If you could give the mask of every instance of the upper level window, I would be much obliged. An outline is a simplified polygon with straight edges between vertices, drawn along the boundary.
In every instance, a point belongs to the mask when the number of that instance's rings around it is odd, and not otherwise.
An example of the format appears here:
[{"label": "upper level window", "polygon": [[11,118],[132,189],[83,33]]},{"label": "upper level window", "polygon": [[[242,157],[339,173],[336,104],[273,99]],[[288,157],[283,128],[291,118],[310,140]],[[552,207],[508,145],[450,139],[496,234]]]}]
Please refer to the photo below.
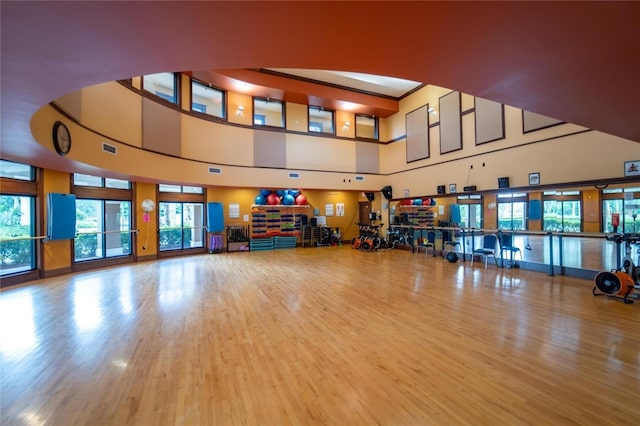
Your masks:
[{"label": "upper level window", "polygon": [[271,98],[253,98],[254,116],[254,125],[278,127],[283,128],[284,126],[284,113],[282,101],[270,99]]},{"label": "upper level window", "polygon": [[335,127],[334,112],[330,110],[325,110],[319,107],[310,106],[308,107],[309,121],[309,132],[324,133],[335,134]]},{"label": "upper level window", "polygon": [[221,118],[225,118],[225,92],[215,88],[210,85],[206,85],[193,79],[192,81],[191,87],[192,93],[192,99],[191,110],[197,112],[210,115]]},{"label": "upper level window", "polygon": [[4,160],[0,160],[0,177],[20,180],[33,181],[34,179],[34,168],[28,165]]},{"label": "upper level window", "polygon": [[356,127],[355,130],[355,134],[357,138],[378,139],[378,121],[377,117],[364,115],[356,115],[355,118]]},{"label": "upper level window", "polygon": [[185,193],[198,194],[202,194],[204,191],[202,187],[189,186],[185,186],[165,184],[159,184],[159,192]]},{"label": "upper level window", "polygon": [[165,72],[164,73],[160,73],[143,76],[143,89],[172,103],[178,104],[178,95],[176,74]]},{"label": "upper level window", "polygon": [[73,184],[76,186],[99,187],[119,189],[131,189],[131,185],[130,181],[111,178],[104,178],[90,175],[80,174],[73,174]]}]

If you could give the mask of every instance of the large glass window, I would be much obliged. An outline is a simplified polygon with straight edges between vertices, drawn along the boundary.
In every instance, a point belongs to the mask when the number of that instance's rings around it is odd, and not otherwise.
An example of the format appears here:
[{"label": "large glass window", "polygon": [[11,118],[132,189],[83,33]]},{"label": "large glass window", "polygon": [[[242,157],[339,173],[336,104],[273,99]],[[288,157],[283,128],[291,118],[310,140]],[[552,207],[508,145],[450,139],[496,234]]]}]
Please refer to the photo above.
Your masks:
[{"label": "large glass window", "polygon": [[214,87],[210,84],[207,85],[195,80],[192,80],[191,88],[192,98],[191,110],[220,118],[225,118],[225,92]]},{"label": "large glass window", "polygon": [[127,255],[131,254],[131,201],[106,200],[76,199],[76,217],[77,235],[74,241],[74,249],[75,261],[81,261]]},{"label": "large glass window", "polygon": [[129,181],[111,178],[104,178],[96,176],[75,173],[73,177],[73,182],[75,186],[96,187],[103,188],[126,189],[130,189],[131,185]]},{"label": "large glass window", "polygon": [[356,115],[355,118],[356,127],[355,132],[356,138],[378,139],[378,121],[377,117],[372,116],[360,115]]},{"label": "large glass window", "polygon": [[73,178],[74,190],[76,197],[76,237],[74,241],[74,261],[77,262],[132,255],[131,229],[132,221],[132,201],[131,182],[124,180],[81,174],[74,174]]},{"label": "large glass window", "polygon": [[35,201],[37,192],[37,187],[35,183],[35,169],[28,165],[4,160],[0,160],[0,277],[36,269],[36,234],[37,230],[36,223]]},{"label": "large glass window", "polygon": [[566,232],[580,232],[582,219],[581,212],[580,191],[551,192],[543,193],[543,230],[547,231]]},{"label": "large glass window", "polygon": [[204,203],[178,202],[160,202],[158,211],[159,217],[159,228],[160,232],[159,241],[160,251],[177,250],[191,248],[204,247],[205,236],[204,219]]},{"label": "large glass window", "polygon": [[498,194],[498,203],[497,207],[498,213],[498,228],[502,230],[523,230],[527,229],[526,215],[527,199],[527,193],[506,193],[504,194]]},{"label": "large glass window", "polygon": [[185,186],[165,184],[159,184],[159,192],[176,193],[203,194],[204,191],[202,187],[189,186]]},{"label": "large glass window", "polygon": [[278,127],[283,128],[285,124],[284,121],[284,114],[283,103],[280,101],[267,98],[253,98],[254,114],[254,125]]},{"label": "large glass window", "polygon": [[322,133],[335,134],[335,128],[334,111],[328,110],[318,107],[309,106],[308,108],[309,122],[309,132]]},{"label": "large glass window", "polygon": [[167,72],[159,73],[143,76],[143,82],[142,86],[144,90],[149,92],[171,103],[178,104],[178,87],[176,74]]},{"label": "large glass window", "polygon": [[[633,188],[622,188],[607,190],[603,190],[603,207],[602,211],[603,215],[603,232],[640,233],[640,186]],[[618,227],[614,227],[614,220],[618,223]]]},{"label": "large glass window", "polygon": [[473,195],[469,196],[457,196],[460,212],[460,222],[459,226],[465,228],[482,228],[482,213],[483,209],[482,202],[482,197],[479,195]]},{"label": "large glass window", "polygon": [[4,160],[0,160],[0,177],[13,179],[27,181],[34,181],[34,168],[28,165]]},{"label": "large glass window", "polygon": [[35,196],[9,195],[1,194],[0,199],[0,275],[4,275],[31,270],[35,268],[35,229],[34,219],[35,215]]}]

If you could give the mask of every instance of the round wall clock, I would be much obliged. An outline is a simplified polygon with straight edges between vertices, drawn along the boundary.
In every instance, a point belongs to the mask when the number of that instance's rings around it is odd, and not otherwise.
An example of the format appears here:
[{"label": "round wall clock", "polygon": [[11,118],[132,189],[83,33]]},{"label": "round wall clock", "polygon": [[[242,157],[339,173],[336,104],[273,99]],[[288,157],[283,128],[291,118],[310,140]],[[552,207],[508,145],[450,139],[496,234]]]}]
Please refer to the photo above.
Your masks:
[{"label": "round wall clock", "polygon": [[57,153],[63,156],[69,153],[71,149],[71,138],[69,130],[65,124],[59,121],[56,121],[53,126],[53,130],[52,134],[54,147]]}]

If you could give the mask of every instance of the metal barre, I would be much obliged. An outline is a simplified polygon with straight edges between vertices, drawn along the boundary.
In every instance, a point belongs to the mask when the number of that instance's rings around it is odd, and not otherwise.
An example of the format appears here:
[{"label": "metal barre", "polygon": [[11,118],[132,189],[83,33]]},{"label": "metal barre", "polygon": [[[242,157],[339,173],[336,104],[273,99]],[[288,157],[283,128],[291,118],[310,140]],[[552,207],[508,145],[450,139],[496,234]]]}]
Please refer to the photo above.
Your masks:
[{"label": "metal barre", "polygon": [[[4,239],[0,240],[0,243],[17,241],[32,240],[45,240],[49,238],[49,236],[36,236],[32,237],[19,237]],[[127,232],[132,233],[137,233],[140,231],[137,229],[133,230],[123,231],[104,231],[85,233],[79,233],[74,236],[76,237],[82,235],[95,235],[99,234],[118,233],[123,233]]]}]

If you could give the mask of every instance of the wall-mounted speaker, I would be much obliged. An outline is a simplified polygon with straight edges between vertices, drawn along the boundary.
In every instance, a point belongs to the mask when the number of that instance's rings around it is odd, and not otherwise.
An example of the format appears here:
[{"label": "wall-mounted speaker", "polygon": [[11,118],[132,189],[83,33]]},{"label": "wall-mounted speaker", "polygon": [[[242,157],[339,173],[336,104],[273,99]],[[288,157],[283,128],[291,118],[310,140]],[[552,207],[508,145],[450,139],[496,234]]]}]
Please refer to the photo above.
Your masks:
[{"label": "wall-mounted speaker", "polygon": [[386,200],[392,199],[392,187],[390,186],[386,186],[382,188],[381,191]]},{"label": "wall-mounted speaker", "polygon": [[477,188],[476,185],[471,185],[469,186],[465,186],[463,189],[463,191],[467,192],[471,192],[476,191]]},{"label": "wall-mounted speaker", "polygon": [[445,194],[446,192],[445,185],[438,185],[437,188],[437,194]]},{"label": "wall-mounted speaker", "polygon": [[375,197],[375,194],[372,192],[365,192],[365,195],[368,201],[373,201]]},{"label": "wall-mounted speaker", "polygon": [[499,178],[498,179],[498,188],[509,188],[509,177],[501,177]]}]

